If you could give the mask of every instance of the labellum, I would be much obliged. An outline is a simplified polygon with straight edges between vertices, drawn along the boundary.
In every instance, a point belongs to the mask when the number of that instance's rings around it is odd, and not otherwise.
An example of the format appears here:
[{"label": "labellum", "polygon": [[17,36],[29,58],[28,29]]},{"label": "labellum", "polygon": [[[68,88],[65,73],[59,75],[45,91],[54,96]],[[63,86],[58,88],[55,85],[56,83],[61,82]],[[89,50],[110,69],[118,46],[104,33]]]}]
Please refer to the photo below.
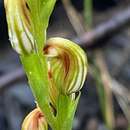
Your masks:
[{"label": "labellum", "polygon": [[80,91],[84,83],[86,77],[87,71],[87,60],[85,52],[77,45],[74,43],[68,40],[61,38],[52,38],[47,41],[47,44],[44,49],[44,53],[47,57],[48,67],[48,73],[51,86],[50,89],[50,95],[52,103],[55,107],[55,104],[59,94],[63,94],[72,96],[73,97],[76,92]]},{"label": "labellum", "polygon": [[30,17],[30,13],[27,5],[26,0],[4,0],[4,2],[6,13],[7,20],[8,26],[9,38],[12,45],[15,50],[20,54],[27,54],[34,50],[34,41],[32,35],[30,31],[30,24],[31,22]]},{"label": "labellum", "polygon": [[35,109],[30,113],[29,114],[25,119],[23,122],[22,126],[22,130],[48,130],[48,125],[44,116],[40,109],[41,108],[37,108]]}]

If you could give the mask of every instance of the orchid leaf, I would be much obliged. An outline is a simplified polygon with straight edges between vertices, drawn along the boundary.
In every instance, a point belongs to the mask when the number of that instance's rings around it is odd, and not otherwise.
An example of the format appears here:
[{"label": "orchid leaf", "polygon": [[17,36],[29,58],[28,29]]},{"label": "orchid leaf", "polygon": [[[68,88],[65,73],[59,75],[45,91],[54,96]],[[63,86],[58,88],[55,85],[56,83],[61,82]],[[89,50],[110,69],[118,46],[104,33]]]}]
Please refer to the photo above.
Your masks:
[{"label": "orchid leaf", "polygon": [[79,91],[78,97],[77,95],[76,99],[71,99],[71,97],[64,95],[61,94],[61,96],[60,94],[57,102],[57,113],[56,117],[57,121],[57,125],[55,126],[57,126],[57,130],[62,130],[60,129],[65,130],[72,130],[73,121],[76,110],[79,100],[81,94]]},{"label": "orchid leaf", "polygon": [[49,94],[48,90],[49,86],[47,74],[47,65],[45,61],[46,61],[44,56],[44,60],[41,60],[37,54],[33,54],[31,55],[26,57],[22,56],[21,55],[21,60],[27,76],[29,81],[30,86],[32,90],[34,96],[38,104],[42,111],[44,111],[45,115],[46,118],[49,123],[52,123],[49,125],[53,126],[54,124],[54,116],[52,112],[52,109],[50,108],[49,101]]},{"label": "orchid leaf", "polygon": [[56,0],[27,0],[27,3],[31,14],[31,18],[32,22],[31,20],[32,25],[31,28],[32,26],[33,35],[35,38],[38,49],[40,52],[43,48],[46,40],[46,30],[48,26],[49,19],[55,4]]}]

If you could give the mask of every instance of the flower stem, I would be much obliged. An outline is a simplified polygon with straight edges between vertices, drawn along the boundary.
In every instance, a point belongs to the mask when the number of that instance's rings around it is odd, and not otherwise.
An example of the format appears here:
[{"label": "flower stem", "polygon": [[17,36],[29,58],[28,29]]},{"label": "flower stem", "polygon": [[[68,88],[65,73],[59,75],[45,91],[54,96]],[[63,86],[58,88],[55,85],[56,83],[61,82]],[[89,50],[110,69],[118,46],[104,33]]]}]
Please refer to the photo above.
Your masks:
[{"label": "flower stem", "polygon": [[57,126],[51,129],[56,130],[72,130],[73,121],[75,113],[77,106],[80,96],[80,93],[77,98],[74,100],[70,97],[66,95],[60,95],[58,99],[59,99],[57,102],[57,110],[56,121],[56,125],[54,126]]},{"label": "flower stem", "polygon": [[130,130],[130,122],[128,125],[128,129],[126,130]]},{"label": "flower stem", "polygon": [[[46,60],[44,56],[42,57],[38,57],[40,56],[36,54],[32,54],[29,56],[25,56],[27,57],[21,56],[21,60],[23,65],[29,81],[29,83],[31,87],[31,88],[36,100],[37,101],[39,106],[44,113],[47,120],[50,126],[54,126],[55,120],[52,110],[50,107],[51,106],[47,103],[49,103],[48,99],[49,101],[49,89],[48,91],[49,85],[47,71],[47,67]],[[45,98],[42,98],[43,97]]]},{"label": "flower stem", "polygon": [[92,13],[93,15],[92,8],[92,0],[84,0],[84,16],[87,29],[91,29],[92,27],[92,18],[93,20],[92,15],[93,17]]}]

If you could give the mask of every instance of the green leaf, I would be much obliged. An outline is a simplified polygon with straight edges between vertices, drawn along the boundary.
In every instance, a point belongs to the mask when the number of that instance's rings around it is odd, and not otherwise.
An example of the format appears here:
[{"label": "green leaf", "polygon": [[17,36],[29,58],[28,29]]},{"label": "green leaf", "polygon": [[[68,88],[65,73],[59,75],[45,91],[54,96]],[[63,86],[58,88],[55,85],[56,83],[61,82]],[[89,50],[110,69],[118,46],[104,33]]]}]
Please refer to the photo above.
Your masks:
[{"label": "green leaf", "polygon": [[50,103],[49,98],[50,100],[49,95],[49,88],[48,90],[49,86],[48,77],[47,73],[48,75],[47,69],[46,58],[43,56],[39,56],[36,54],[31,54],[31,55],[24,57],[25,56],[21,56],[21,60],[23,65],[29,81],[29,83],[31,86],[33,93],[33,94],[35,97],[36,101],[37,101],[39,106],[44,113],[46,118],[48,122],[52,127],[54,124],[54,116],[52,110],[52,108],[50,108],[49,101]]},{"label": "green leaf", "polygon": [[70,130],[72,129],[73,121],[77,106],[80,96],[81,95],[79,91],[79,94],[77,98],[76,99],[72,99],[70,96],[64,95],[63,94],[59,95],[57,103],[57,113],[56,118],[57,128],[54,128],[54,130]]},{"label": "green leaf", "polygon": [[42,50],[45,44],[46,38],[46,30],[48,26],[49,19],[54,7],[56,0],[27,0],[27,1],[29,8],[29,9],[31,13],[31,18],[32,22],[31,20],[32,26],[31,25],[32,29],[33,35],[35,38],[37,47],[39,51],[43,51]]}]

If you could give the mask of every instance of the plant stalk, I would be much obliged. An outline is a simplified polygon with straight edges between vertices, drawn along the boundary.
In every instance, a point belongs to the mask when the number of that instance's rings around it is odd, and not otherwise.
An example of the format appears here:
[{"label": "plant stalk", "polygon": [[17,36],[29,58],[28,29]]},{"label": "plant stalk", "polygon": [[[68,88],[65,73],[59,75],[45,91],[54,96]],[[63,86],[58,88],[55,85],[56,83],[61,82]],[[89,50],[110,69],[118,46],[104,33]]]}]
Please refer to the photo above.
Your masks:
[{"label": "plant stalk", "polygon": [[92,0],[84,0],[84,16],[85,20],[86,28],[90,30],[92,27],[92,22],[93,24],[92,20],[93,21],[92,15],[93,17],[92,10],[92,6],[93,8],[92,4]]},{"label": "plant stalk", "polygon": [[128,130],[130,130],[130,122],[128,125]]}]

